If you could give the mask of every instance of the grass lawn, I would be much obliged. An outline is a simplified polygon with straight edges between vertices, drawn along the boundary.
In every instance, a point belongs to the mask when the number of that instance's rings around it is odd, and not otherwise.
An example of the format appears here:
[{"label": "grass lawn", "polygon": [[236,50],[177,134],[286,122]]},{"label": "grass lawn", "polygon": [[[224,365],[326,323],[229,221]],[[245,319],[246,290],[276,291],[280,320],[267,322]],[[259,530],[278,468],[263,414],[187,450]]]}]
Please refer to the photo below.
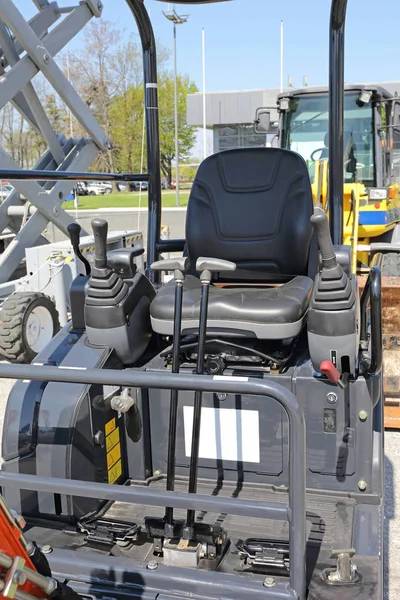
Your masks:
[{"label": "grass lawn", "polygon": [[[102,196],[85,196],[79,197],[79,209],[92,210],[102,208],[133,208],[139,206],[139,193],[120,192],[115,194],[109,194]],[[163,207],[176,207],[176,196],[174,191],[165,191],[162,195],[162,203]],[[180,193],[180,206],[187,206],[189,196],[189,192],[184,191]],[[141,199],[140,207],[147,207],[148,201],[147,193],[143,193]],[[74,201],[63,202],[63,209],[74,210]]]}]

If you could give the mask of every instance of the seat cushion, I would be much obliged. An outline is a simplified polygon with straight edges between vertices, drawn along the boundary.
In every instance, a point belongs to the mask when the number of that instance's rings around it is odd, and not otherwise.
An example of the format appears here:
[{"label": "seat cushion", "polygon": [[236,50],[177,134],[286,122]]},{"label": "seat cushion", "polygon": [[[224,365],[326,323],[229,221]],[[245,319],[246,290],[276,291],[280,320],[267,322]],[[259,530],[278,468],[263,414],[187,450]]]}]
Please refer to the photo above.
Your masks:
[{"label": "seat cushion", "polygon": [[[312,290],[313,282],[309,277],[299,276],[279,287],[264,287],[260,288],[242,287],[229,287],[221,288],[210,286],[208,313],[208,330],[214,330],[231,332],[235,331],[262,339],[284,339],[296,336],[301,330],[306,314]],[[172,335],[173,330],[175,283],[172,281],[160,289],[150,308],[153,330],[161,334]],[[200,310],[201,282],[193,276],[187,276],[184,285],[182,312],[182,331],[187,333],[197,330]]]}]

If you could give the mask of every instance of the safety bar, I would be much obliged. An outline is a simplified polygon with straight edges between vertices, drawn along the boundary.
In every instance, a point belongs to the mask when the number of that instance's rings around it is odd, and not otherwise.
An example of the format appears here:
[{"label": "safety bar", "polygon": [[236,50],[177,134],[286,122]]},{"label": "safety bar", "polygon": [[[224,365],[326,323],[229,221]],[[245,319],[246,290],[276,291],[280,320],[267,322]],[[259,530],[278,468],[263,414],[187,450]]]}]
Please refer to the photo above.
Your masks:
[{"label": "safety bar", "polygon": [[91,181],[107,181],[136,182],[149,181],[149,174],[127,174],[105,173],[71,172],[67,171],[33,170],[4,170],[0,169],[0,178],[10,181],[16,180],[49,181],[69,180],[78,181],[84,180]]},{"label": "safety bar", "polygon": [[330,25],[329,70],[329,182],[329,210],[331,234],[334,245],[341,245],[343,241],[343,188],[344,184],[343,169],[343,159],[344,149],[343,145],[344,125],[344,61],[345,27],[347,4],[347,0],[332,0],[331,6]]},{"label": "safety bar", "polygon": [[[274,399],[283,407],[289,419],[289,503],[283,510],[275,503],[266,503],[220,498],[216,503],[222,512],[251,516],[259,515],[268,518],[286,519],[289,523],[290,587],[283,589],[278,598],[293,598],[294,591],[300,599],[305,599],[306,583],[306,447],[305,418],[296,398],[289,390],[278,384],[249,378],[227,377],[213,377],[204,375],[161,373],[151,373],[136,369],[121,371],[55,367],[43,365],[0,365],[0,378],[91,384],[111,385],[155,389],[171,389],[203,392],[260,395]],[[108,499],[138,502],[146,505],[167,506],[178,508],[207,509],[214,505],[216,498],[211,499],[198,494],[184,494],[176,492],[162,492],[158,490],[130,488],[118,488],[112,485],[73,481],[56,478],[40,478],[21,474],[15,475],[0,472],[0,483],[24,489],[34,489],[38,491],[66,492],[87,497],[99,497],[105,494]]]},{"label": "safety bar", "polygon": [[368,323],[367,314],[368,302],[370,302],[370,310],[371,332],[370,338],[371,344],[371,352],[370,356],[364,354],[360,366],[363,374],[371,376],[381,373],[383,358],[382,325],[382,294],[381,271],[379,266],[373,266],[370,271],[360,300],[361,308],[360,342],[367,344],[368,340]]}]

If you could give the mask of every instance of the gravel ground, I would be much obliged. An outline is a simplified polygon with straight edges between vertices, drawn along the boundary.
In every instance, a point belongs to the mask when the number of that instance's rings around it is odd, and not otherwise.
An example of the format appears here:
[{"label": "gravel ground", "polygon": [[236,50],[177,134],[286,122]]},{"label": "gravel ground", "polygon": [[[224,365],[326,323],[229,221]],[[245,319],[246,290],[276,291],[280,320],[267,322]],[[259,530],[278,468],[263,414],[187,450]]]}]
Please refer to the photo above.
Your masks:
[{"label": "gravel ground", "polygon": [[[399,497],[397,491],[400,481],[400,430],[387,432],[385,438],[385,514],[385,536],[386,570],[385,574],[386,584],[386,592],[384,600],[400,600],[400,569],[398,558],[400,555],[400,504],[398,500]],[[14,381],[0,379],[0,443],[1,437],[4,411],[8,394]],[[389,571],[390,574],[389,581],[387,575]]]}]

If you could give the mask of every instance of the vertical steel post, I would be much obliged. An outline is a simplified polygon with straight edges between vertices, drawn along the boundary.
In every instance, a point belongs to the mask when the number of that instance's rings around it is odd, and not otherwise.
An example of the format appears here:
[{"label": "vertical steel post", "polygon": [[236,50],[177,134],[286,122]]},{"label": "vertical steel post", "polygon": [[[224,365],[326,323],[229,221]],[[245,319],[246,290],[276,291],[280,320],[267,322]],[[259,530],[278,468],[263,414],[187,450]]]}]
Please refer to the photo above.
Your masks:
[{"label": "vertical steel post", "polygon": [[347,0],[332,0],[331,10],[330,25],[329,72],[329,199],[330,227],[333,244],[343,244],[343,188],[344,184],[343,169],[343,141],[344,119],[344,41]]},{"label": "vertical steel post", "polygon": [[160,272],[151,272],[150,265],[158,260],[159,254],[157,247],[160,238],[161,222],[161,190],[160,157],[159,122],[156,47],[154,34],[149,16],[142,0],[126,0],[128,5],[132,12],[137,24],[141,40],[143,52],[144,85],[145,103],[146,127],[147,171],[149,175],[148,198],[148,229],[147,252],[147,274],[153,283],[160,280]]}]

